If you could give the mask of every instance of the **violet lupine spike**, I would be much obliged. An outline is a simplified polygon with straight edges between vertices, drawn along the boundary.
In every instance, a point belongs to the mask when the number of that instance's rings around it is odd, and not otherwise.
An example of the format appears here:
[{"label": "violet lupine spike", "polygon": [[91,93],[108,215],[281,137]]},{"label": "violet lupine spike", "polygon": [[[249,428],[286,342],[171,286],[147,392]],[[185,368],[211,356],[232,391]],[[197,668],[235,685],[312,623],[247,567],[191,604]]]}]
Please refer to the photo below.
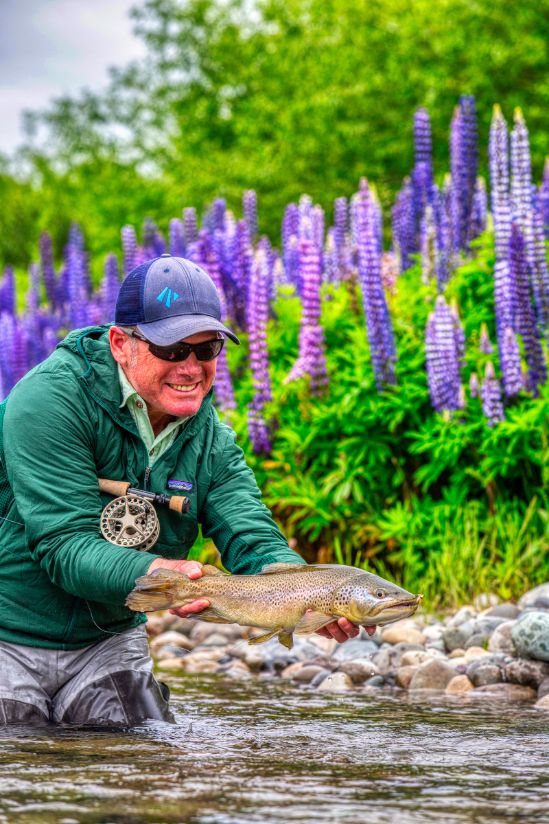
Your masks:
[{"label": "violet lupine spike", "polygon": [[496,260],[494,271],[494,295],[496,330],[498,342],[498,346],[503,338],[504,331],[507,327],[516,328],[517,297],[516,283],[514,279],[514,273],[509,264],[508,256],[503,260]]},{"label": "violet lupine spike", "polygon": [[450,217],[452,244],[452,250],[455,255],[460,251],[461,211],[460,187],[461,157],[461,111],[459,106],[455,106],[450,126],[450,174],[451,178],[450,199]]},{"label": "violet lupine spike", "polygon": [[40,270],[39,265],[32,263],[29,268],[29,277],[30,287],[27,293],[27,304],[29,315],[35,315],[39,309],[40,301]]},{"label": "violet lupine spike", "polygon": [[500,108],[497,104],[494,109],[490,130],[489,147],[489,157],[491,188],[491,203],[494,228],[496,259],[501,261],[508,259],[509,242],[511,231],[511,206],[509,188],[509,154],[507,125]]},{"label": "violet lupine spike", "polygon": [[452,256],[451,235],[447,203],[447,194],[441,191],[433,184],[433,206],[435,225],[435,266],[438,292],[442,293],[451,275],[450,267]]},{"label": "violet lupine spike", "polygon": [[486,187],[484,179],[479,177],[476,182],[473,197],[473,201],[469,226],[468,244],[486,231],[487,225],[487,198]]},{"label": "violet lupine spike", "polygon": [[539,189],[539,200],[543,226],[545,239],[549,241],[549,156],[545,160],[543,176],[542,182]]},{"label": "violet lupine spike", "polygon": [[486,365],[485,374],[481,389],[482,409],[487,420],[488,426],[492,427],[505,419],[500,383],[495,375],[493,364],[490,360]]},{"label": "violet lupine spike", "polygon": [[535,268],[535,259],[534,220],[532,198],[532,185],[531,160],[528,131],[521,111],[518,107],[514,113],[514,126],[511,132],[511,197],[512,219],[518,223],[524,237],[527,259],[532,273]]},{"label": "violet lupine spike", "polygon": [[253,250],[246,221],[242,220],[237,223],[233,245],[232,292],[230,296],[232,307],[237,325],[242,329],[246,330],[247,317],[246,306],[253,262]]},{"label": "violet lupine spike", "polygon": [[246,322],[249,333],[249,355],[254,395],[249,407],[248,428],[253,450],[257,453],[268,453],[271,449],[269,429],[264,417],[264,407],[272,398],[267,345],[267,325],[269,309],[268,285],[268,269],[266,257],[262,251],[258,251],[253,262],[250,280],[248,300],[246,308],[247,314]]},{"label": "violet lupine spike", "polygon": [[13,376],[15,383],[21,379],[30,368],[29,357],[29,339],[28,334],[22,323],[15,321],[14,328],[14,344],[12,361],[13,365]]},{"label": "violet lupine spike", "polygon": [[177,257],[185,257],[185,251],[186,251],[184,235],[184,226],[182,221],[177,218],[170,219],[169,228],[169,237],[170,255]]},{"label": "violet lupine spike", "polygon": [[311,212],[312,239],[317,249],[322,250],[324,245],[325,225],[325,216],[324,211],[321,206],[315,205]]},{"label": "violet lupine spike", "polygon": [[48,232],[43,232],[40,237],[39,245],[42,276],[47,300],[53,312],[56,308],[57,286],[53,258],[52,242]]},{"label": "violet lupine spike", "polygon": [[257,195],[255,191],[250,189],[245,191],[243,195],[242,206],[243,204],[243,215],[248,227],[250,237],[253,241],[257,237],[258,231],[258,216]]},{"label": "violet lupine spike", "polygon": [[298,275],[297,269],[298,265],[298,259],[296,251],[297,247],[297,237],[299,229],[299,208],[295,203],[289,203],[285,210],[282,225],[282,243],[283,259],[286,281],[290,284],[297,285]]},{"label": "violet lupine spike", "polygon": [[186,246],[196,241],[198,237],[198,230],[196,209],[193,207],[187,207],[183,209],[184,238]]},{"label": "violet lupine spike", "polygon": [[125,225],[121,231],[121,237],[123,253],[123,273],[126,277],[138,264],[138,255],[137,240],[135,230],[132,225]]},{"label": "violet lupine spike", "polygon": [[459,105],[456,109],[452,120],[450,142],[452,189],[452,226],[453,248],[455,254],[468,251],[468,240],[470,236],[470,224],[474,193],[477,176],[478,163],[477,126],[475,101],[473,96],[461,96]]},{"label": "violet lupine spike", "polygon": [[[226,348],[223,348],[217,360],[217,366],[214,387],[214,392],[218,407],[224,412],[235,409],[236,405],[232,380],[228,364]],[[207,252],[205,260],[199,262],[210,276],[216,287],[220,298],[221,314],[221,319],[225,324],[228,319],[227,306],[223,288],[220,263],[216,251],[212,248]]]},{"label": "violet lupine spike", "polygon": [[415,246],[415,234],[412,185],[410,179],[406,178],[401,189],[398,194],[392,212],[392,230],[394,251],[398,257],[400,265],[400,272],[404,272],[414,264],[412,256],[417,250]]},{"label": "violet lupine spike", "polygon": [[533,217],[534,239],[534,265],[531,280],[537,318],[541,331],[549,335],[549,276],[541,210],[536,190],[533,186]]},{"label": "violet lupine spike", "polygon": [[433,209],[428,205],[424,211],[420,226],[420,248],[422,277],[422,281],[425,285],[436,275],[436,227]]},{"label": "violet lupine spike", "polygon": [[454,335],[456,347],[456,352],[460,369],[463,368],[465,362],[466,340],[464,331],[459,314],[457,302],[453,300],[450,307],[454,328]]},{"label": "violet lupine spike", "polygon": [[500,357],[500,364],[502,372],[504,390],[507,397],[511,397],[524,390],[524,385],[519,347],[515,333],[511,327],[507,327],[504,331],[499,351]]},{"label": "violet lupine spike", "polygon": [[395,371],[396,351],[393,330],[381,277],[381,258],[375,216],[372,212],[372,202],[361,196],[357,203],[356,217],[358,269],[373,369],[377,388],[379,392],[385,387],[396,383]]},{"label": "violet lupine spike", "polygon": [[416,110],[414,117],[414,151],[415,165],[420,164],[424,164],[430,170],[430,180],[432,184],[433,176],[432,147],[431,126],[429,114],[425,108],[421,107]]},{"label": "violet lupine spike", "polygon": [[15,320],[13,314],[6,311],[0,311],[0,371],[2,378],[2,391],[3,395],[2,400],[8,395],[15,383],[13,357],[15,345]]},{"label": "violet lupine spike", "polygon": [[68,296],[68,319],[71,330],[86,327],[89,321],[88,303],[89,299],[87,293],[85,272],[83,256],[81,250],[74,246],[70,245],[67,251],[66,268],[66,285]]},{"label": "violet lupine spike", "polygon": [[494,349],[490,339],[488,330],[487,326],[484,322],[481,326],[479,341],[479,350],[484,354],[489,355],[493,353]]},{"label": "violet lupine spike", "polygon": [[535,395],[539,393],[539,386],[544,383],[547,378],[547,370],[538,327],[530,293],[529,271],[523,236],[518,226],[513,223],[509,248],[509,263],[516,286],[516,303],[515,330],[521,335],[524,346],[524,354],[528,369],[527,389]]},{"label": "violet lupine spike", "polygon": [[120,287],[120,281],[118,267],[118,263],[115,255],[109,254],[105,261],[105,267],[103,280],[101,286],[101,323],[109,323],[114,321],[116,303]]},{"label": "violet lupine spike", "polygon": [[433,188],[432,171],[430,167],[426,162],[416,163],[412,171],[411,179],[412,189],[412,204],[414,228],[415,237],[414,242],[414,252],[420,252],[421,248],[421,225],[426,208],[432,204],[433,200]]},{"label": "violet lupine spike", "polygon": [[210,231],[218,230],[223,231],[225,227],[226,203],[225,199],[221,198],[216,198],[213,202],[209,214],[211,223],[210,227]]},{"label": "violet lupine spike", "polygon": [[346,197],[339,197],[334,200],[334,225],[333,229],[335,274],[334,280],[339,281],[346,278],[347,270],[347,254],[346,241],[348,230],[348,205]]},{"label": "violet lupine spike", "polygon": [[435,309],[430,315],[427,323],[425,341],[427,374],[432,407],[439,412],[451,412],[462,408],[460,370],[458,349],[456,343],[455,322],[450,308],[442,296],[438,295],[436,302]]},{"label": "violet lupine spike", "polygon": [[480,397],[480,385],[477,373],[473,371],[470,376],[469,383],[470,396],[476,398]]},{"label": "violet lupine spike", "polygon": [[5,269],[3,278],[0,282],[0,313],[7,312],[12,315],[14,315],[16,306],[15,295],[15,285],[14,272],[12,266],[7,266]]}]

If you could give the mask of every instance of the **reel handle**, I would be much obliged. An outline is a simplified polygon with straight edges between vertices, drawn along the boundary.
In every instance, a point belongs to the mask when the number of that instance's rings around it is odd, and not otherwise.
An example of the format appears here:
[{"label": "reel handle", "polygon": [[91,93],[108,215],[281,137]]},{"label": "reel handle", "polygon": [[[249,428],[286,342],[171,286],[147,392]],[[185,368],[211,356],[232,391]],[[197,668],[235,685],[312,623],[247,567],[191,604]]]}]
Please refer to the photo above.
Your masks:
[{"label": "reel handle", "polygon": [[99,478],[98,481],[100,491],[113,495],[115,497],[121,497],[126,495],[127,491],[130,486],[129,482],[110,480],[109,479]]},{"label": "reel handle", "polygon": [[172,510],[181,514],[188,511],[190,507],[190,502],[188,498],[184,496],[158,494],[130,487],[129,482],[98,478],[99,490],[115,497],[121,497],[131,493],[155,503],[166,505]]}]

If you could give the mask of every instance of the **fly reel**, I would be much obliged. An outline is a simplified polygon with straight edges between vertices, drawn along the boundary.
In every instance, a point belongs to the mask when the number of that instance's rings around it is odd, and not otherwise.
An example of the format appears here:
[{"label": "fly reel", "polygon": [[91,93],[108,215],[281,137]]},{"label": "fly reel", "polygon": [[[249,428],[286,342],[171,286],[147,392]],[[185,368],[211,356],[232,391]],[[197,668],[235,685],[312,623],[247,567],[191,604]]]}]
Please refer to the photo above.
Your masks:
[{"label": "fly reel", "polygon": [[112,544],[124,547],[132,547],[145,552],[152,547],[158,539],[160,532],[160,526],[157,514],[153,505],[147,499],[131,494],[127,494],[113,500],[102,510],[100,526],[103,537]]}]

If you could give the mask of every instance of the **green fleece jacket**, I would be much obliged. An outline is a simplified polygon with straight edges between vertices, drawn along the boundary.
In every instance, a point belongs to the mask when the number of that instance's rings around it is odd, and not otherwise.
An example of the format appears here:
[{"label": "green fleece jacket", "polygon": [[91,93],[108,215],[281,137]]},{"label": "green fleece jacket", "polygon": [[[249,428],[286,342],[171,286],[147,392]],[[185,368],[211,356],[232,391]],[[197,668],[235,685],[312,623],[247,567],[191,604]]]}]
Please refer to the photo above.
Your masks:
[{"label": "green fleece jacket", "polygon": [[129,481],[132,486],[144,487],[149,455],[127,408],[121,408],[120,384],[104,326],[73,331],[44,362],[26,374],[0,406],[0,517],[0,607],[0,640],[27,645],[63,649],[80,648],[104,639],[110,633],[128,630],[146,619],[124,607],[125,597],[155,557],[185,558],[197,536],[199,522],[204,535],[215,541],[225,566],[234,573],[252,574],[272,562],[304,562],[289,547],[260,498],[259,489],[230,428],[220,422],[208,396],[199,410],[150,470],[148,489],[167,494],[169,478],[192,483],[190,512],[181,515],[159,505],[160,537],[152,551],[146,553],[112,544],[102,538],[99,525],[102,509],[112,498],[99,492],[98,477]]}]

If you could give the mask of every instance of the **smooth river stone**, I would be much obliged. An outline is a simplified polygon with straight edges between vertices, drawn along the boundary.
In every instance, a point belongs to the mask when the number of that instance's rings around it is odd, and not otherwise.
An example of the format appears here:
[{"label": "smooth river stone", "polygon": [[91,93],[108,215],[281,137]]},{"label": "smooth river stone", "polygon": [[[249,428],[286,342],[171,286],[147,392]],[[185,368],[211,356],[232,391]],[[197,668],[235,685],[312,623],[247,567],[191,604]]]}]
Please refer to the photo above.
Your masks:
[{"label": "smooth river stone", "polygon": [[418,668],[417,665],[407,665],[399,667],[397,671],[396,676],[396,684],[403,689],[408,690],[413,677]]},{"label": "smooth river stone", "polygon": [[488,659],[477,659],[468,665],[466,675],[475,687],[497,684],[503,681],[503,675],[502,668],[492,660]]},{"label": "smooth river stone", "polygon": [[316,688],[320,691],[333,692],[345,692],[355,687],[349,675],[342,672],[336,672],[329,674]]},{"label": "smooth river stone", "polygon": [[338,671],[344,672],[349,675],[355,685],[359,685],[379,673],[377,666],[373,662],[368,659],[354,659],[356,660],[342,662],[338,667]]},{"label": "smooth river stone", "polygon": [[409,690],[438,690],[443,691],[456,674],[452,667],[441,660],[435,659],[419,666],[411,680]]},{"label": "smooth river stone", "polygon": [[530,687],[507,683],[498,683],[476,688],[467,695],[472,698],[477,698],[485,700],[501,700],[511,702],[533,702],[536,698],[536,691]]},{"label": "smooth river stone", "polygon": [[192,650],[194,646],[193,642],[183,634],[172,630],[161,633],[150,641],[150,648],[153,655],[156,655],[161,648],[168,645],[178,647],[187,650]]},{"label": "smooth river stone", "polygon": [[171,658],[181,658],[187,656],[187,650],[172,644],[168,644],[161,647],[154,653],[155,660],[160,661],[165,660]]},{"label": "smooth river stone", "polygon": [[309,664],[305,664],[302,668],[293,674],[292,679],[294,682],[301,683],[309,683],[321,672],[326,672],[325,668],[317,665]]},{"label": "smooth river stone", "polygon": [[450,625],[444,629],[443,638],[447,651],[451,653],[454,649],[461,648],[465,648],[468,640],[475,632],[474,622],[472,620],[468,620],[458,626],[454,625]]},{"label": "smooth river stone", "polygon": [[176,671],[183,672],[183,665],[184,657],[172,657],[162,660],[158,661],[156,664],[156,669],[164,671]]},{"label": "smooth river stone", "polygon": [[467,663],[490,655],[486,650],[481,647],[477,646],[471,646],[466,649],[464,653],[464,659]]},{"label": "smooth river stone", "polygon": [[531,658],[544,661],[549,661],[549,612],[533,611],[524,613],[515,623],[512,629],[512,639],[519,657]]},{"label": "smooth river stone", "polygon": [[521,611],[519,607],[513,603],[505,602],[489,609],[485,614],[488,617],[495,617],[502,618],[509,621],[514,621],[519,616]]},{"label": "smooth river stone", "polygon": [[538,688],[538,699],[544,697],[545,695],[549,695],[549,677],[544,679]]},{"label": "smooth river stone", "polygon": [[451,695],[459,695],[467,693],[474,688],[474,685],[466,675],[462,674],[461,675],[457,675],[449,681],[445,689],[445,693]]},{"label": "smooth river stone", "polygon": [[201,645],[206,643],[211,636],[221,636],[224,640],[220,643],[231,643],[243,637],[244,629],[234,624],[225,624],[209,623],[204,621],[200,621],[193,624],[190,634],[190,637],[195,645]]},{"label": "smooth river stone", "polygon": [[504,670],[505,678],[509,682],[532,687],[538,689],[545,679],[549,677],[549,663],[531,659],[517,658],[505,664]]},{"label": "smooth river stone", "polygon": [[428,661],[441,658],[441,656],[437,651],[409,650],[403,653],[400,659],[400,667],[411,666],[418,666]]},{"label": "smooth river stone", "polygon": [[335,660],[341,661],[357,659],[361,659],[378,652],[379,648],[373,640],[356,638],[357,639],[351,639],[337,646],[333,654]]},{"label": "smooth river stone", "polygon": [[488,644],[488,650],[491,652],[501,652],[512,656],[516,655],[516,650],[512,638],[512,630],[515,623],[514,619],[503,623],[498,626],[490,638]]},{"label": "smooth river stone", "polygon": [[542,709],[549,711],[549,693],[538,700],[535,704],[535,708]]},{"label": "smooth river stone", "polygon": [[523,609],[527,607],[531,607],[535,605],[537,601],[549,601],[549,582],[546,582],[530,590],[519,599],[518,604],[519,608]]},{"label": "smooth river stone", "polygon": [[424,644],[426,639],[423,633],[415,626],[407,622],[398,622],[394,624],[386,627],[381,632],[381,639],[383,643],[387,643],[394,645],[399,643]]}]

